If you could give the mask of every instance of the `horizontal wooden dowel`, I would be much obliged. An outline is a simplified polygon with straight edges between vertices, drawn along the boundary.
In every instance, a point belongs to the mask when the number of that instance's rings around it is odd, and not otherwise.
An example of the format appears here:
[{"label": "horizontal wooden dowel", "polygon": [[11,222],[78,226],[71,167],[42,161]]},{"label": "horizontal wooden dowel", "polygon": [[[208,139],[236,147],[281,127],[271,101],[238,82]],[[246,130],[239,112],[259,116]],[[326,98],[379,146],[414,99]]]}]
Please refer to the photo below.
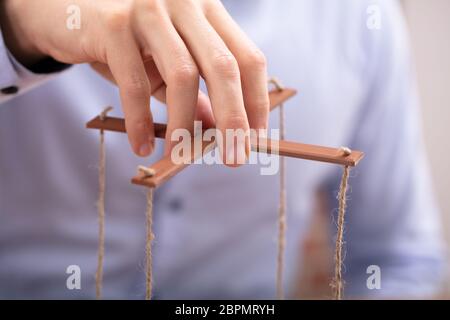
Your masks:
[{"label": "horizontal wooden dowel", "polygon": [[[181,171],[191,163],[194,163],[196,159],[204,155],[216,146],[215,143],[207,142],[202,142],[202,152],[198,154],[193,153],[187,164],[181,163],[174,164],[170,156],[164,157],[150,167],[155,171],[155,175],[152,177],[147,177],[144,173],[140,172],[134,177],[132,179],[132,183],[149,187],[156,188]],[[280,90],[276,89],[269,92],[270,106],[270,110],[272,111],[281,104],[285,102],[296,94],[296,90],[292,89],[284,89]],[[116,120],[106,123],[98,118],[88,123],[88,127],[98,128],[102,126],[106,131],[105,127],[117,129],[115,131],[120,131],[125,130],[124,124],[121,124]],[[155,124],[155,136],[161,138],[165,138],[165,125]]]},{"label": "horizontal wooden dowel", "polygon": [[364,155],[362,152],[353,150],[349,155],[346,155],[344,151],[340,148],[333,148],[316,145],[306,144],[283,140],[279,141],[275,141],[273,140],[260,138],[259,140],[253,139],[251,143],[252,151],[261,152],[272,154],[278,154],[282,156],[303,159],[343,165],[353,167],[357,165]]},{"label": "horizontal wooden dowel", "polygon": [[[333,148],[287,141],[275,141],[260,138],[251,140],[252,151],[276,154],[283,156],[337,164],[347,166],[356,166],[363,157],[363,153],[359,151],[352,151],[349,155],[345,155],[345,152],[339,148]],[[164,157],[150,167],[155,171],[155,175],[151,177],[146,177],[144,173],[140,172],[132,179],[132,183],[156,188],[182,170],[191,163],[208,152],[216,146],[215,143],[207,142],[202,142],[201,152],[193,153],[186,163],[182,163],[174,164],[170,156]],[[97,117],[87,123],[87,128],[119,132],[126,133],[124,118],[105,117],[103,120]],[[296,94],[296,91],[291,89],[269,91],[271,111],[283,103]],[[155,135],[158,138],[165,138],[166,130],[166,124],[154,123]]]},{"label": "horizontal wooden dowel", "polygon": [[[252,150],[256,152],[261,152],[295,158],[349,166],[353,167],[357,165],[364,155],[361,151],[353,151],[348,155],[340,148],[333,148],[307,144],[298,143],[289,141],[276,141],[268,139],[260,139],[253,139],[251,143]],[[202,152],[196,154],[193,152],[187,164],[183,163],[173,163],[170,155],[164,157],[150,167],[155,171],[155,175],[151,177],[146,177],[145,174],[139,172],[136,176],[132,178],[132,183],[146,186],[154,188],[159,186],[175,175],[197,159],[203,156],[216,146],[214,142],[203,142]]]},{"label": "horizontal wooden dowel", "polygon": [[202,142],[202,147],[200,151],[196,153],[192,151],[191,155],[186,163],[174,163],[170,155],[164,157],[151,166],[155,173],[154,175],[150,177],[146,176],[143,172],[138,172],[136,176],[132,178],[131,182],[134,184],[146,186],[151,188],[155,188],[161,185],[181,171],[189,165],[195,162],[195,160],[201,157],[211,151],[216,146],[216,142]]},{"label": "horizontal wooden dowel", "polygon": [[272,111],[279,106],[297,94],[297,90],[288,88],[284,88],[280,90],[278,90],[278,89],[270,91],[269,90],[270,111]]},{"label": "horizontal wooden dowel", "polygon": [[[86,127],[90,129],[95,129],[109,131],[126,133],[125,122],[123,118],[119,118],[106,116],[103,120],[98,116],[86,123]],[[296,90],[287,88],[282,90],[274,90],[269,92],[270,106],[271,111],[281,104],[285,102],[296,94]],[[154,123],[155,137],[160,138],[165,138],[166,127],[164,124],[160,124]]]}]

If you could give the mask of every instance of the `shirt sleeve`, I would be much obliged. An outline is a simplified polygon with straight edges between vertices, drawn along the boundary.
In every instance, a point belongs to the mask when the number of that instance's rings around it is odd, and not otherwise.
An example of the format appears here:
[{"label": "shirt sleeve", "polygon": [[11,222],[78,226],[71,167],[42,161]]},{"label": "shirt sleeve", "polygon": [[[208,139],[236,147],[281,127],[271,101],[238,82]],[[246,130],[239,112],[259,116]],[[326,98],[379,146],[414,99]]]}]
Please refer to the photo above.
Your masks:
[{"label": "shirt sleeve", "polygon": [[0,103],[5,102],[13,97],[23,93],[36,86],[44,82],[59,72],[67,69],[70,65],[58,62],[50,58],[45,59],[34,65],[28,68],[25,67],[18,62],[9,51],[5,44],[1,30],[0,31]]},{"label": "shirt sleeve", "polygon": [[[346,284],[346,296],[358,298],[372,297],[385,298],[403,298],[428,297],[438,292],[444,275],[444,255],[438,210],[434,198],[421,130],[418,101],[405,24],[399,4],[392,1],[380,1],[382,24],[380,30],[373,30],[363,27],[362,41],[368,53],[368,60],[366,73],[367,87],[364,102],[361,106],[350,144],[352,148],[365,151],[365,157],[357,168],[352,171],[350,181],[351,190],[348,196],[348,208],[346,216],[344,277]],[[337,174],[328,186],[328,194],[334,199],[341,175]]]}]

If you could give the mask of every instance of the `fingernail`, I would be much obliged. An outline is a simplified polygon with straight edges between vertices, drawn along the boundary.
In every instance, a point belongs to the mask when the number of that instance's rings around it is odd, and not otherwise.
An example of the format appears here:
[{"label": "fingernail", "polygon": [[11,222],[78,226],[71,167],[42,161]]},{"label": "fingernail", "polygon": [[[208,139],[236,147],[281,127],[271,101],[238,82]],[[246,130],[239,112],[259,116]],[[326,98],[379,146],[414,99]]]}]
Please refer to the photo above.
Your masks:
[{"label": "fingernail", "polygon": [[238,141],[236,147],[234,144],[230,144],[227,148],[226,160],[226,164],[231,165],[241,165],[245,164],[248,157],[249,153],[246,141]]},{"label": "fingernail", "polygon": [[237,149],[237,163],[238,165],[242,165],[245,164],[250,152],[249,148],[249,144],[247,142],[247,138],[246,141],[242,141],[238,142]]},{"label": "fingernail", "polygon": [[258,136],[262,138],[267,138],[268,136],[268,129],[266,128],[262,128],[258,129]]},{"label": "fingernail", "polygon": [[235,152],[234,143],[230,143],[227,145],[226,154],[226,164],[230,165],[234,164],[235,158]]},{"label": "fingernail", "polygon": [[139,150],[139,155],[143,157],[148,156],[151,152],[152,148],[150,142],[144,142],[146,143],[142,144]]}]

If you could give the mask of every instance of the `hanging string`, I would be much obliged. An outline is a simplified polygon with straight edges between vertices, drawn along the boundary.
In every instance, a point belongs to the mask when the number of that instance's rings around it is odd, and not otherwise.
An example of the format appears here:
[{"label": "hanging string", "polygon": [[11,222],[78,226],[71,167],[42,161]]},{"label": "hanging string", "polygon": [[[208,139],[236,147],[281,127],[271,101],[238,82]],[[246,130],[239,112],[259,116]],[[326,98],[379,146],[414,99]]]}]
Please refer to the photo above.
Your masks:
[{"label": "hanging string", "polygon": [[[333,296],[334,300],[341,300],[343,296],[344,283],[342,275],[343,261],[343,247],[344,243],[343,239],[344,229],[345,214],[346,208],[346,195],[348,187],[348,183],[350,168],[347,166],[345,166],[343,172],[341,180],[340,187],[338,195],[339,204],[337,226],[337,231],[335,251],[334,262],[335,263],[334,278],[332,282]],[[345,156],[349,156],[351,153],[351,149],[344,147],[341,148]]]},{"label": "hanging string", "polygon": [[[96,298],[101,299],[102,292],[103,270],[103,265],[105,246],[105,184],[106,176],[105,178],[106,158],[106,151],[104,139],[104,130],[100,130],[100,142],[99,165],[99,192],[97,204],[98,214],[98,242],[99,240],[98,251],[97,268],[95,276],[96,288]],[[113,108],[109,106],[104,109],[99,116],[101,121],[105,121],[108,112],[112,110]]]},{"label": "hanging string", "polygon": [[153,220],[153,190],[154,189],[150,188],[147,194],[147,199],[146,222],[146,300],[151,300],[152,294],[152,243],[154,239],[154,235],[152,230]]},{"label": "hanging string", "polygon": [[[146,294],[145,296],[146,300],[151,300],[152,296],[152,275],[153,271],[152,264],[152,244],[155,237],[153,233],[153,188],[150,188],[147,193],[146,214],[146,277]],[[155,172],[152,168],[142,166],[138,166],[138,171],[142,172],[145,176],[143,177],[146,178],[154,176]]]},{"label": "hanging string", "polygon": [[[283,279],[286,238],[287,221],[286,214],[286,203],[287,199],[286,194],[286,162],[285,157],[280,157],[280,192],[279,199],[278,222],[278,246],[277,261],[276,282],[277,298],[280,300],[284,299],[284,292]],[[285,140],[285,125],[284,104],[279,104],[279,120],[280,140]],[[276,78],[272,78],[268,81],[275,86],[279,90],[284,90],[282,85]]]},{"label": "hanging string", "polygon": [[[99,235],[98,262],[96,274],[95,278],[96,282],[96,297],[100,300],[102,293],[103,265],[105,246],[105,180],[106,156],[104,130],[100,130],[99,185],[99,194],[97,203],[99,224],[98,231]],[[335,272],[332,284],[333,292],[333,299],[340,300],[343,296],[343,292],[344,282],[342,278],[343,254],[343,239],[346,204],[346,197],[350,168],[345,165],[338,196],[339,202],[336,243],[335,252]],[[278,217],[278,239],[277,272],[276,278],[277,298],[284,299],[283,277],[287,222],[286,215],[286,163],[284,157],[280,157],[280,197]],[[153,187],[147,192],[146,225],[146,292],[145,296],[148,301],[152,298],[152,246],[154,238],[153,230]],[[280,140],[285,140],[285,124],[284,105],[280,104],[279,124],[280,130]],[[152,177],[156,172],[151,168],[139,166],[138,170],[144,173],[145,177]],[[102,121],[106,120],[107,114],[113,107],[106,107],[99,116]],[[284,89],[277,79],[274,78],[269,80],[279,91]],[[341,149],[345,156],[351,155],[351,150],[343,146]]]}]

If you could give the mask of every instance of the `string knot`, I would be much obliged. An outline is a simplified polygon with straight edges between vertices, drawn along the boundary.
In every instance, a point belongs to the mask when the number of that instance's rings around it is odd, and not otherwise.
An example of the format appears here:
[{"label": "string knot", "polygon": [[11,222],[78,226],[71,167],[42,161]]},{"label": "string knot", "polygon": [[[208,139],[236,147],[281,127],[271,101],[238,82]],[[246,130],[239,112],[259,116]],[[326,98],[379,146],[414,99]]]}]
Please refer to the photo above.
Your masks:
[{"label": "string knot", "polygon": [[145,178],[153,177],[156,173],[156,171],[154,169],[140,165],[139,167],[138,165],[138,171],[144,174]]},{"label": "string knot", "polygon": [[99,117],[101,121],[105,121],[108,113],[113,110],[113,107],[111,106],[106,107],[100,114]]},{"label": "string knot", "polygon": [[341,147],[340,149],[344,155],[345,156],[350,156],[352,152],[352,150],[350,148],[346,147]]},{"label": "string knot", "polygon": [[273,77],[268,80],[269,84],[270,84],[274,85],[277,90],[280,91],[284,90],[284,86],[283,85],[279,79],[275,77]]}]

